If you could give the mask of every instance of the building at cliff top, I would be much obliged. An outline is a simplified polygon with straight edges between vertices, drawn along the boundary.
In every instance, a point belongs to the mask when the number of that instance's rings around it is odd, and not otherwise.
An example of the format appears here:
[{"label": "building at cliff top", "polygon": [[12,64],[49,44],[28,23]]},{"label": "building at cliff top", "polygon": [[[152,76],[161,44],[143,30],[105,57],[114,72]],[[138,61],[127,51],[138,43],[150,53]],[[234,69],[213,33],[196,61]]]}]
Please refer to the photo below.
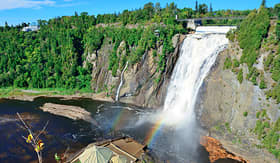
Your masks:
[{"label": "building at cliff top", "polygon": [[41,28],[35,23],[33,23],[28,26],[23,28],[22,31],[27,32],[33,31],[37,31]]}]

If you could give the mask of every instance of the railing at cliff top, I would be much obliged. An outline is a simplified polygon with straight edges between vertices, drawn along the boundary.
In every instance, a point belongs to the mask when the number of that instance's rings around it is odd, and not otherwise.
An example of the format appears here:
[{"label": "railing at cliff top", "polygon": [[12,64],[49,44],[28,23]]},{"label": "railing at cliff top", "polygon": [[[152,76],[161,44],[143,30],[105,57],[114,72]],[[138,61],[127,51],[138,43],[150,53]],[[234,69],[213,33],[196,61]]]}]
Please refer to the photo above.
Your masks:
[{"label": "railing at cliff top", "polygon": [[247,17],[245,16],[239,16],[237,17],[207,17],[197,18],[183,19],[175,19],[178,21],[194,21],[209,20],[219,20],[234,19],[244,19]]}]

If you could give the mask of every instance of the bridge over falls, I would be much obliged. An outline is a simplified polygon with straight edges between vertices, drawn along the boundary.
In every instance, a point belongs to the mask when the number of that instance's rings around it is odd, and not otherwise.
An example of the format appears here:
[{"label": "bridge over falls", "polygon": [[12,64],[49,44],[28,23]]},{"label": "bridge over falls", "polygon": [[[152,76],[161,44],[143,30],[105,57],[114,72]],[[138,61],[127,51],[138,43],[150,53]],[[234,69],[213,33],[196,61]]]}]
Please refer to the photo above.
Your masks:
[{"label": "bridge over falls", "polygon": [[190,28],[194,30],[196,29],[196,27],[202,24],[202,20],[219,20],[234,19],[243,19],[247,18],[245,16],[231,17],[206,17],[198,18],[182,19],[177,19],[177,15],[176,17],[176,20],[180,22],[184,22],[183,21],[187,22],[187,28]]}]

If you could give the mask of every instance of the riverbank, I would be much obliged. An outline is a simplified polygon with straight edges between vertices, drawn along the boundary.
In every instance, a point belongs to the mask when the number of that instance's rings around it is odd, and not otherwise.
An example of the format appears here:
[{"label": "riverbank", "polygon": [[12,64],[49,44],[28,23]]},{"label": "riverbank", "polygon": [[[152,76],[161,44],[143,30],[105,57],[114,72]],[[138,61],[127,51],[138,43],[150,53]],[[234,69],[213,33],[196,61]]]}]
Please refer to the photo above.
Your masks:
[{"label": "riverbank", "polygon": [[86,98],[90,98],[94,100],[112,102],[114,101],[112,97],[107,95],[105,92],[97,93],[93,93],[87,90],[77,90],[57,89],[28,89],[14,88],[11,87],[7,88],[0,88],[0,99],[14,99],[26,101],[33,101],[35,98],[40,97],[57,97],[69,100],[69,99]]}]

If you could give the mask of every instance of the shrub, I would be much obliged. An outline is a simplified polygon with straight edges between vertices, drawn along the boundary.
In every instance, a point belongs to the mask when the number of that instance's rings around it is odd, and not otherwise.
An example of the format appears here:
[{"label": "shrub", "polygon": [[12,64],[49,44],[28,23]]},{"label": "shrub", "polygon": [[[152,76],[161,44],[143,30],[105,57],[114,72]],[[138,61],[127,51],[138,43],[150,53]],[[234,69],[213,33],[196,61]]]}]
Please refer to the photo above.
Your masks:
[{"label": "shrub", "polygon": [[268,70],[269,69],[271,64],[273,61],[274,55],[273,54],[269,54],[267,57],[266,59],[265,57],[264,66],[265,70]]},{"label": "shrub", "polygon": [[246,110],[244,113],[243,111],[243,116],[246,117],[247,117],[248,113]]},{"label": "shrub", "polygon": [[240,64],[238,60],[237,59],[233,59],[233,67],[235,68],[239,67]]},{"label": "shrub", "polygon": [[231,133],[231,129],[228,122],[226,122],[225,125],[226,128],[229,133]]},{"label": "shrub", "polygon": [[260,113],[262,112],[258,111],[256,114],[256,118],[259,118],[260,117]]},{"label": "shrub", "polygon": [[235,30],[232,29],[228,32],[227,32],[226,36],[229,40],[233,42],[235,37]]},{"label": "shrub", "polygon": [[272,72],[272,79],[276,81],[279,81],[280,79],[280,56],[279,54],[276,58],[275,57],[273,61]]},{"label": "shrub", "polygon": [[243,82],[243,70],[241,69],[238,73],[237,78],[240,84]]},{"label": "shrub", "polygon": [[260,78],[261,78],[260,81],[261,79],[259,87],[260,89],[264,89],[267,88],[266,84],[264,80],[264,76],[262,74]]},{"label": "shrub", "polygon": [[232,66],[232,62],[230,58],[228,57],[227,57],[224,63],[224,67],[222,68],[226,69],[230,69]]},{"label": "shrub", "polygon": [[250,69],[253,65],[255,63],[258,56],[258,51],[260,47],[261,43],[263,39],[267,34],[269,25],[270,23],[268,10],[264,7],[263,6],[257,11],[255,10],[250,13],[246,19],[242,22],[238,31],[237,38],[239,42],[240,47],[243,49],[243,53],[241,59],[241,61],[247,63]]}]

